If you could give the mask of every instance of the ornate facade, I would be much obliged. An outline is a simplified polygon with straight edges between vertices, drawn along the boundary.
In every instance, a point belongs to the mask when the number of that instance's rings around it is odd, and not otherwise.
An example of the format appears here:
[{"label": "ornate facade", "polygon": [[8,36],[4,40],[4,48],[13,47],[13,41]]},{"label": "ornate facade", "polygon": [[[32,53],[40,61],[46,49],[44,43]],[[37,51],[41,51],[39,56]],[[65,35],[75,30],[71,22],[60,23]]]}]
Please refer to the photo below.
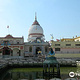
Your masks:
[{"label": "ornate facade", "polygon": [[45,40],[43,30],[39,23],[38,22],[36,17],[35,15],[35,20],[31,26],[29,30],[28,38],[28,42],[24,42],[24,37],[14,37],[11,35],[10,34],[5,37],[0,37],[0,55],[3,57],[25,57],[34,56],[38,56],[39,53],[39,51],[42,56],[48,55],[47,54],[49,51],[49,43],[44,41]]},{"label": "ornate facade", "polygon": [[38,22],[36,17],[35,15],[35,20],[31,26],[29,30],[28,38],[28,42],[27,42],[23,45],[25,45],[25,50],[24,48],[25,52],[25,56],[29,56],[27,55],[33,56],[37,56],[39,51],[41,51],[42,56],[43,55],[46,55],[48,53],[49,49],[48,50],[49,46],[49,43],[44,41],[45,40],[43,30],[39,23]]},{"label": "ornate facade", "polygon": [[0,37],[0,55],[4,56],[2,57],[8,56],[6,57],[13,56],[23,56],[24,54],[23,55],[24,49],[24,38],[22,37],[13,37],[13,36],[9,34],[10,35],[8,35],[5,37]]}]

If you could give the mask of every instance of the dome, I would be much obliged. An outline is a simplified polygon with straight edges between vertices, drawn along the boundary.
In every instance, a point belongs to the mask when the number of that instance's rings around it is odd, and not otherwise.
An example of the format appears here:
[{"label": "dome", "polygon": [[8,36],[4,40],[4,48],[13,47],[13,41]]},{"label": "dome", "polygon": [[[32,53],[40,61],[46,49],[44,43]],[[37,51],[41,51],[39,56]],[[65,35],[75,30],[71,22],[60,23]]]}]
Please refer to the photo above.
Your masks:
[{"label": "dome", "polygon": [[40,25],[37,20],[35,20],[29,30],[29,35],[43,35],[43,30],[41,26]]},{"label": "dome", "polygon": [[28,41],[33,42],[38,38],[40,38],[43,42],[44,40],[44,36],[42,27],[41,27],[36,18],[36,17],[35,15],[35,20],[29,29]]}]

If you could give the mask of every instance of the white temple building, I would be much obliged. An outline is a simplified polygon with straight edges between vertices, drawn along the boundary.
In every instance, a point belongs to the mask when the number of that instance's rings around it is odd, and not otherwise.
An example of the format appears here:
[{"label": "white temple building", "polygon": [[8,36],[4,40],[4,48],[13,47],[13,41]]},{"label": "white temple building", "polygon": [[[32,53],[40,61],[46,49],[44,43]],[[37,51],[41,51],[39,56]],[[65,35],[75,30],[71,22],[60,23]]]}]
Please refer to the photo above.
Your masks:
[{"label": "white temple building", "polygon": [[34,22],[31,26],[29,30],[28,40],[29,42],[33,42],[37,39],[35,38],[40,38],[42,42],[43,40],[44,42],[44,36],[42,27],[41,27],[36,18],[35,16],[35,21]]},{"label": "white temple building", "polygon": [[35,20],[31,26],[29,30],[28,38],[28,42],[25,42],[24,45],[25,56],[29,56],[27,55],[33,56],[37,56],[38,52],[38,51],[42,51],[41,52],[42,55],[46,55],[49,51],[49,43],[44,41],[45,40],[44,35],[43,29],[42,28],[38,22],[36,17],[35,15]]}]

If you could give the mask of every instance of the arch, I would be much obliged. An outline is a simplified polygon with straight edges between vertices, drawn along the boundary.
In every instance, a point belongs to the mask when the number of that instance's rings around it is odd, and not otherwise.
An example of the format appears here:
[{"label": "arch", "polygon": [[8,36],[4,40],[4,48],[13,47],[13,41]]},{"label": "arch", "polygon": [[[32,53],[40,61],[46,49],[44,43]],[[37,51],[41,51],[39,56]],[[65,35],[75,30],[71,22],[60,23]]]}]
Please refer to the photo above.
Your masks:
[{"label": "arch", "polygon": [[39,53],[37,52],[42,50],[41,49],[40,47],[36,47],[36,55]]},{"label": "arch", "polygon": [[12,49],[8,47],[4,47],[1,49],[2,55],[10,55],[11,54],[12,56]]},{"label": "arch", "polygon": [[14,48],[13,51],[13,56],[20,56],[20,50],[18,48]]}]

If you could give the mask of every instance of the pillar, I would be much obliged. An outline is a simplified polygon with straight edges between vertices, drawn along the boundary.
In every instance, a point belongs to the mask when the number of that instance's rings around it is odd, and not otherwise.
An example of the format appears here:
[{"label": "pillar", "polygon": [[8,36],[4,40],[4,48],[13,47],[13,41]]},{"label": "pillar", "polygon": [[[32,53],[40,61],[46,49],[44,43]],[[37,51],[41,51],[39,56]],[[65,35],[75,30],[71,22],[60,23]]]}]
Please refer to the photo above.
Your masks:
[{"label": "pillar", "polygon": [[48,64],[48,75],[50,79],[50,64]]},{"label": "pillar", "polygon": [[32,50],[33,54],[34,56],[36,52],[36,49],[34,45]]},{"label": "pillar", "polygon": [[19,56],[21,56],[21,51],[19,49]]},{"label": "pillar", "polygon": [[52,71],[53,74],[53,78],[54,76],[54,64],[52,65],[53,69],[53,73]]}]

